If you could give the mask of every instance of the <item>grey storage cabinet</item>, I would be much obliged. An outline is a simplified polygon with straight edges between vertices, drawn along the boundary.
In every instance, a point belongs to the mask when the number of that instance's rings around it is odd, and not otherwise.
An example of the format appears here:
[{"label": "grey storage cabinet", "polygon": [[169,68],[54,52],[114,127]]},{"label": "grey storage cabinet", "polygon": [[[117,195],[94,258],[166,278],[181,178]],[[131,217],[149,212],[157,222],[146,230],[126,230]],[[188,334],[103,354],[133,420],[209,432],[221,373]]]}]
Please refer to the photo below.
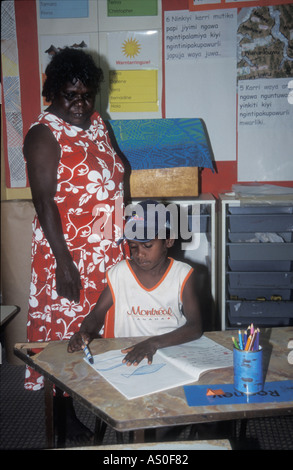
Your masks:
[{"label": "grey storage cabinet", "polygon": [[293,324],[293,195],[281,197],[261,198],[239,198],[231,195],[219,194],[220,208],[219,292],[221,315],[221,329],[246,327],[252,322],[259,326],[287,326]]}]

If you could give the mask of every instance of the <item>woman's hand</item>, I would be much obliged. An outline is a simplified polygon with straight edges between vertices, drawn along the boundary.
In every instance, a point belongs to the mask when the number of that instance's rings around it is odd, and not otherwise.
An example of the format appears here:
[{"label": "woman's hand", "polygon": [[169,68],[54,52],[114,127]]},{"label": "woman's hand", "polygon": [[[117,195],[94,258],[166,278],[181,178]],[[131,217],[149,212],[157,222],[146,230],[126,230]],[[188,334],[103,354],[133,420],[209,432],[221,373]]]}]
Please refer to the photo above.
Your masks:
[{"label": "woman's hand", "polygon": [[133,364],[135,366],[139,364],[145,357],[148,361],[148,365],[152,363],[153,357],[156,352],[158,348],[156,343],[157,341],[155,336],[139,343],[133,346],[123,349],[121,352],[126,354],[122,362],[125,363],[129,366]]},{"label": "woman's hand", "polygon": [[73,302],[79,303],[80,297],[80,290],[83,288],[80,277],[80,274],[72,259],[65,262],[57,262],[56,273],[56,288],[58,295],[66,298],[70,301],[75,301]]}]

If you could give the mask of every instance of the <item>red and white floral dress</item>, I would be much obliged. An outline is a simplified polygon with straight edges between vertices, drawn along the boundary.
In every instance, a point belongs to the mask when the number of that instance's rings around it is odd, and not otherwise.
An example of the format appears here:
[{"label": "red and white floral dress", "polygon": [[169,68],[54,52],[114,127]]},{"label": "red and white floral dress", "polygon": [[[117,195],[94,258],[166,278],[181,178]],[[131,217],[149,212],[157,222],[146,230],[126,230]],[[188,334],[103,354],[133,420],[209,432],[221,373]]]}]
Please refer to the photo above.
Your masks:
[{"label": "red and white floral dress", "polygon": [[[80,272],[83,288],[80,292],[79,304],[57,295],[55,273],[56,263],[55,258],[45,237],[37,216],[33,222],[32,257],[32,276],[30,290],[28,321],[28,342],[43,341],[68,340],[79,328],[82,321],[94,306],[106,283],[106,270],[124,258],[123,247],[115,243],[123,234],[123,188],[124,168],[120,159],[112,147],[105,124],[97,112],[92,115],[90,128],[86,130],[73,126],[52,114],[45,112],[40,115],[37,122],[32,125],[44,124],[51,130],[61,148],[61,155],[57,175],[57,190],[54,198],[59,210],[64,234],[67,245]],[[26,368],[25,389],[37,390],[43,387],[43,377],[28,367]]]}]

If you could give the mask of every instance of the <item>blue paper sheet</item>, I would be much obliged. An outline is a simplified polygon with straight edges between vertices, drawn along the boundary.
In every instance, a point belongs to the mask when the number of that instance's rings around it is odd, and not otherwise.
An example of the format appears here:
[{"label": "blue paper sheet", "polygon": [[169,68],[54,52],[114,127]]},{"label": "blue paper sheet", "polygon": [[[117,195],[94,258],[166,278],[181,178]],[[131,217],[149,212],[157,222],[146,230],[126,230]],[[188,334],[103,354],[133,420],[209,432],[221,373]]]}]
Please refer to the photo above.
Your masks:
[{"label": "blue paper sheet", "polygon": [[57,1],[40,1],[40,19],[67,18],[88,18],[89,14],[89,9],[88,0],[59,0]]},{"label": "blue paper sheet", "polygon": [[[233,384],[194,385],[184,386],[184,390],[187,402],[189,406],[211,406],[253,403],[278,402],[292,402],[293,407],[293,380],[284,381],[266,382],[263,391],[252,395],[245,395],[244,393],[235,391]],[[207,396],[206,394],[209,387],[213,390],[222,390],[224,395]]]},{"label": "blue paper sheet", "polygon": [[204,122],[200,119],[179,119],[154,119],[132,120],[111,120],[109,121],[120,149],[128,160],[133,170],[146,169],[180,167],[201,167],[210,168],[213,172],[212,157],[212,152]]}]

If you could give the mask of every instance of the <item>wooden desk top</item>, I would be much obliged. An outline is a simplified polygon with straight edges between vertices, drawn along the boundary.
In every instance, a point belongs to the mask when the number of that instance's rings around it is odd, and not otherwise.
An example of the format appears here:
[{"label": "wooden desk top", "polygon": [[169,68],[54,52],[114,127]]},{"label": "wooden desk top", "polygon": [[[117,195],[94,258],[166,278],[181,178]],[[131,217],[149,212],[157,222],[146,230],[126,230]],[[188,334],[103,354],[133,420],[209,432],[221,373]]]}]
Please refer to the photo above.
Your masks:
[{"label": "wooden desk top", "polygon": [[[15,344],[15,354],[40,372],[63,390],[82,403],[95,414],[118,431],[123,431],[175,425],[256,417],[293,413],[293,401],[277,403],[251,403],[230,405],[189,407],[186,401],[183,387],[178,387],[132,400],[128,400],[115,389],[83,360],[84,356],[83,352],[67,353],[67,342],[62,341],[47,343],[43,351],[32,357],[27,356],[26,350],[32,344]],[[289,340],[293,338],[293,327],[267,328],[261,329],[262,344],[264,352],[264,362],[265,378],[267,382],[272,381],[288,380],[293,378],[293,368],[288,361],[289,348],[287,348]],[[121,349],[142,340],[142,338],[119,338],[115,339],[102,339],[94,340],[91,344],[91,353],[95,355],[111,349]],[[233,383],[233,367],[225,369],[211,371],[203,375],[196,384],[203,385],[209,385],[223,383]],[[208,332],[204,335],[232,350],[231,336],[236,333],[231,331]]]},{"label": "wooden desk top", "polygon": [[1,305],[0,308],[0,326],[1,326],[5,323],[14,315],[20,311],[19,307],[14,305]]}]

